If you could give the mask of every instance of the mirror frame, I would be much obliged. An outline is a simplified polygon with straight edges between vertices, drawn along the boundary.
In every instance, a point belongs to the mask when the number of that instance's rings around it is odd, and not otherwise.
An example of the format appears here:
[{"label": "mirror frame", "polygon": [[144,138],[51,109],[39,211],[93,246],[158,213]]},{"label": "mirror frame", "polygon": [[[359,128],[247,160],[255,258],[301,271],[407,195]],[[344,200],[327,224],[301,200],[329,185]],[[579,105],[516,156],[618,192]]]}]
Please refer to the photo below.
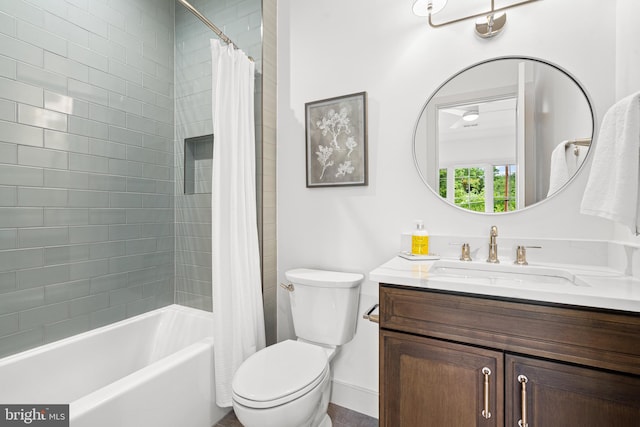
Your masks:
[{"label": "mirror frame", "polygon": [[[431,94],[423,105],[420,110],[414,126],[412,141],[412,153],[414,165],[423,184],[440,200],[447,205],[468,213],[484,215],[502,215],[515,214],[529,209],[539,205],[563,192],[576,178],[583,169],[586,162],[591,158],[593,149],[597,142],[596,127],[596,115],[593,103],[591,97],[585,88],[574,75],[558,65],[543,59],[521,55],[513,55],[509,56],[499,56],[480,61],[464,68],[451,76],[438,86]],[[416,150],[416,140],[418,129],[422,116],[426,110],[428,105],[443,87],[458,76],[471,69],[487,63],[494,62],[498,60],[526,60],[540,63],[552,67],[559,71],[569,78],[580,90],[584,96],[590,110],[592,123],[591,130],[591,143],[589,151],[581,165],[562,187],[547,197],[532,204],[516,210],[505,212],[483,212],[473,211],[456,205],[443,198],[436,189],[432,188],[423,174],[419,166]]]}]

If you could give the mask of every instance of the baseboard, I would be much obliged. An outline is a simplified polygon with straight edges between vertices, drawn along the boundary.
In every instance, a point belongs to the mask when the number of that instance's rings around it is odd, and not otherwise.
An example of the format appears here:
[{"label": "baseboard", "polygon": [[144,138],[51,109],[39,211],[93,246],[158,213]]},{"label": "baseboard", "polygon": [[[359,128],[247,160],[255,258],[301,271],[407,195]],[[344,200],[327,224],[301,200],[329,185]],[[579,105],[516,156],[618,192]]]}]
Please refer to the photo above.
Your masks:
[{"label": "baseboard", "polygon": [[376,391],[360,387],[352,384],[348,384],[334,379],[332,382],[331,402],[342,407],[373,417],[377,419],[379,417],[378,408],[378,403],[379,395]]}]

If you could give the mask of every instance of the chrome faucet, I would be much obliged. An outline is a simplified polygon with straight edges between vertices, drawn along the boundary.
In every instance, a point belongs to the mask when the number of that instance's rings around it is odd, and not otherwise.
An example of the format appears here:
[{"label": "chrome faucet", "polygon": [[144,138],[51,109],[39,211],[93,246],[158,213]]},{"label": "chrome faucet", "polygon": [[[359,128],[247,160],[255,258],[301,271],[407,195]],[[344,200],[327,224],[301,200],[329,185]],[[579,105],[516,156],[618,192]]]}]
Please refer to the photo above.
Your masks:
[{"label": "chrome faucet", "polygon": [[487,261],[489,263],[499,263],[498,256],[498,249],[497,245],[496,238],[498,234],[497,226],[492,226],[490,230],[489,254]]}]

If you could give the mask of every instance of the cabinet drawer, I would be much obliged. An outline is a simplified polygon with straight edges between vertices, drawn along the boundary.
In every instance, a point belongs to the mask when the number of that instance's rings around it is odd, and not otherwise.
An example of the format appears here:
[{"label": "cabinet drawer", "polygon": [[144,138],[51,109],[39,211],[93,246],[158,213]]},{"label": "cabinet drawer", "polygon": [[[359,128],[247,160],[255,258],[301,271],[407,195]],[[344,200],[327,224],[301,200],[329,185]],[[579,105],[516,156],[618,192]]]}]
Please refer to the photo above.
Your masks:
[{"label": "cabinet drawer", "polygon": [[408,289],[383,284],[380,288],[380,328],[401,331],[507,351],[529,354],[535,356],[640,375],[640,318],[638,314],[547,305],[438,292],[414,288]]}]

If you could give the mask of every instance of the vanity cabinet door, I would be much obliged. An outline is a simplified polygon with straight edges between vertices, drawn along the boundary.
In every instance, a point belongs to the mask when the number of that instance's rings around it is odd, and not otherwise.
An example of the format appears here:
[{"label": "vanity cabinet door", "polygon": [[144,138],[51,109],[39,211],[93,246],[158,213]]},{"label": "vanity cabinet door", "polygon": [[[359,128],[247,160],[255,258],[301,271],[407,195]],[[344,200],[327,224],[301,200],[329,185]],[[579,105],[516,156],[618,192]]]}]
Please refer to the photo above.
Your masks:
[{"label": "vanity cabinet door", "polygon": [[381,368],[380,385],[380,427],[413,427],[474,426],[503,427],[503,410],[504,384],[503,379],[504,353],[386,330],[380,330],[380,364]]},{"label": "vanity cabinet door", "polygon": [[[591,427],[613,426],[618,427],[636,427],[640,425],[640,378],[558,363],[522,357],[507,355],[505,375],[506,396],[506,425],[517,426],[525,409],[528,427],[566,427],[570,426]],[[523,381],[526,407],[522,406],[523,390]]]}]

